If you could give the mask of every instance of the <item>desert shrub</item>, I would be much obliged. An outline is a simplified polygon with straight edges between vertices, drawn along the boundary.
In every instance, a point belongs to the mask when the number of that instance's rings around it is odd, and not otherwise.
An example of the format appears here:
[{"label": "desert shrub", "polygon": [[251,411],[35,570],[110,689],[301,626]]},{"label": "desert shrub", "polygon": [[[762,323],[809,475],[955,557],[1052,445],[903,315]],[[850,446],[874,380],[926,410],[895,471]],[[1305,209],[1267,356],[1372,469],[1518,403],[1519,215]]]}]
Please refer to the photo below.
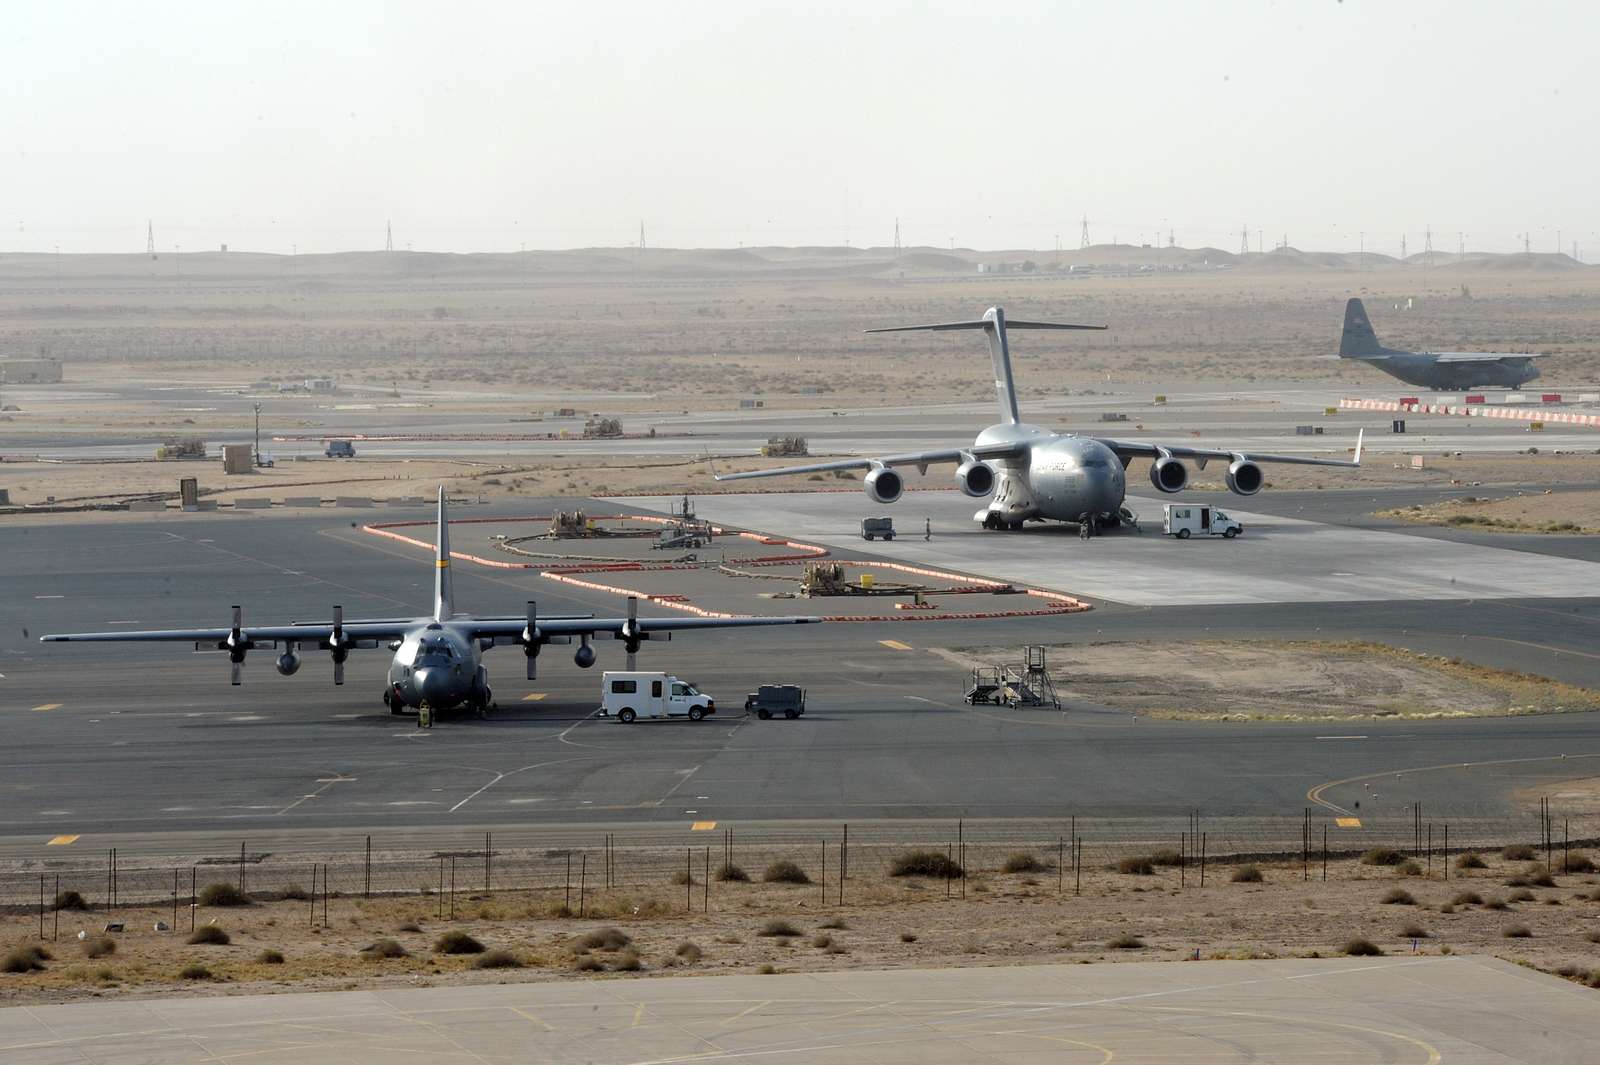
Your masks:
[{"label": "desert shrub", "polygon": [[95,959],[113,954],[117,948],[116,941],[108,935],[100,935],[85,940],[82,945],[83,952],[87,958]]},{"label": "desert shrub", "polygon": [[1421,939],[1430,937],[1429,931],[1418,924],[1412,923],[1402,927],[1400,934],[1401,938]]},{"label": "desert shrub", "polygon": [[627,949],[619,954],[612,966],[612,971],[623,972],[635,972],[643,969],[643,965],[639,955],[631,949]]},{"label": "desert shrub", "polygon": [[1505,928],[1502,933],[1503,938],[1530,938],[1532,935],[1531,931],[1526,925],[1513,925]]},{"label": "desert shrub", "polygon": [[584,954],[575,958],[572,967],[575,972],[587,972],[604,971],[604,964],[592,955]]},{"label": "desert shrub", "polygon": [[769,963],[764,963],[757,968],[758,974],[765,975],[774,975],[777,971],[775,966]]},{"label": "desert shrub", "polygon": [[205,965],[198,963],[189,963],[179,970],[179,978],[186,980],[208,980],[212,978],[212,973]]},{"label": "desert shrub", "polygon": [[1171,848],[1165,848],[1154,851],[1150,856],[1152,863],[1158,866],[1167,866],[1174,867],[1184,864],[1183,858],[1179,851]]},{"label": "desert shrub", "polygon": [[769,864],[763,874],[763,881],[769,883],[798,884],[802,885],[811,883],[809,877],[800,866],[789,860],[778,860]]},{"label": "desert shrub", "polygon": [[201,905],[219,907],[236,907],[249,905],[251,901],[248,895],[240,891],[236,885],[226,882],[214,882],[201,889],[198,896],[198,901]]},{"label": "desert shrub", "polygon": [[275,949],[265,949],[255,959],[257,963],[267,965],[280,965],[285,963],[285,956],[279,951]]},{"label": "desert shrub", "polygon": [[900,941],[904,943],[912,943],[917,942],[918,938],[916,934],[908,932],[902,932],[899,936]]},{"label": "desert shrub", "polygon": [[946,853],[933,850],[916,850],[901,853],[892,858],[890,864],[890,875],[897,877],[931,877],[949,879],[960,879],[964,874],[963,868]]},{"label": "desert shrub", "polygon": [[1379,847],[1370,849],[1362,854],[1360,861],[1364,865],[1385,866],[1395,866],[1401,864],[1405,859],[1401,852],[1393,848]]},{"label": "desert shrub", "polygon": [[187,938],[186,943],[193,945],[228,945],[231,941],[228,933],[220,927],[215,925],[205,925],[199,927]]},{"label": "desert shrub", "polygon": [[1404,875],[1410,877],[1417,877],[1423,875],[1423,869],[1421,865],[1414,861],[1408,860],[1399,867],[1399,871]]},{"label": "desert shrub", "polygon": [[1533,901],[1537,898],[1531,891],[1524,889],[1519,889],[1512,892],[1508,897],[1508,901],[1514,903],[1529,902]]},{"label": "desert shrub", "polygon": [[1538,868],[1531,868],[1525,874],[1527,882],[1530,886],[1549,888],[1557,886],[1555,881],[1549,872]]},{"label": "desert shrub", "polygon": [[1532,861],[1536,856],[1535,850],[1532,846],[1520,844],[1507,845],[1501,852],[1502,858],[1512,861]]},{"label": "desert shrub", "polygon": [[1487,863],[1476,852],[1467,852],[1460,855],[1456,860],[1455,864],[1458,869],[1482,869],[1487,867]]},{"label": "desert shrub", "polygon": [[1570,853],[1562,862],[1560,871],[1567,874],[1585,874],[1597,872],[1595,864],[1587,855],[1579,853]]},{"label": "desert shrub", "polygon": [[674,956],[686,963],[695,963],[700,961],[703,956],[702,948],[690,941],[679,943]]},{"label": "desert shrub", "polygon": [[480,954],[486,949],[483,944],[467,933],[459,930],[452,930],[440,935],[435,941],[433,949],[436,953],[451,955]]},{"label": "desert shrub", "polygon": [[1116,866],[1117,873],[1132,875],[1154,875],[1154,864],[1149,856],[1134,856],[1119,860]]},{"label": "desert shrub", "polygon": [[523,963],[510,950],[496,949],[481,954],[473,961],[473,969],[511,969],[523,967]]},{"label": "desert shrub", "polygon": [[1455,905],[1451,903],[1445,903],[1439,907],[1438,912],[1442,914],[1451,914],[1455,912]]},{"label": "desert shrub", "polygon": [[591,931],[577,940],[577,945],[584,949],[612,952],[620,950],[630,945],[632,941],[630,936],[615,927],[607,927]]},{"label": "desert shrub", "polygon": [[376,941],[360,949],[359,953],[368,960],[377,960],[399,958],[408,956],[408,951],[399,943],[392,939],[385,938]]},{"label": "desert shrub", "polygon": [[1584,937],[1587,942],[1592,943],[1600,943],[1600,931],[1591,931],[1586,933]]},{"label": "desert shrub", "polygon": [[88,905],[82,895],[74,890],[65,890],[57,893],[54,898],[52,908],[57,911],[83,911],[88,909]]},{"label": "desert shrub", "polygon": [[9,973],[27,973],[46,969],[43,961],[49,960],[51,956],[47,950],[41,946],[32,944],[22,944],[9,951],[0,962],[0,972]]},{"label": "desert shrub", "polygon": [[841,917],[836,916],[819,923],[818,927],[822,929],[833,930],[846,930],[850,927],[846,921]]},{"label": "desert shrub", "polygon": [[1385,952],[1379,947],[1368,940],[1358,938],[1347,941],[1342,948],[1342,952],[1349,956],[1382,956]]},{"label": "desert shrub", "polygon": [[1456,894],[1451,901],[1456,905],[1482,905],[1483,899],[1478,893],[1471,891],[1465,891]]},{"label": "desert shrub", "polygon": [[682,886],[693,885],[698,883],[693,877],[691,873],[685,870],[678,870],[673,873],[670,881],[673,885]]},{"label": "desert shrub", "polygon": [[1143,940],[1137,936],[1129,933],[1124,933],[1106,942],[1106,949],[1143,949],[1146,945]]},{"label": "desert shrub", "polygon": [[1506,901],[1497,897],[1490,897],[1485,900],[1483,904],[1486,909],[1500,911],[1508,910],[1508,905]]},{"label": "desert shrub", "polygon": [[849,949],[843,945],[836,942],[830,944],[823,952],[829,955],[841,955],[849,953]]},{"label": "desert shrub", "polygon": [[1049,867],[1029,852],[1017,852],[1008,856],[1002,864],[1001,871],[1008,874],[1033,873],[1046,871]]},{"label": "desert shrub", "polygon": [[1415,899],[1409,892],[1402,888],[1389,889],[1380,899],[1381,904],[1406,905],[1415,905]]},{"label": "desert shrub", "polygon": [[291,900],[304,901],[309,899],[309,895],[303,888],[298,885],[291,885],[282,892],[282,898],[286,900]]},{"label": "desert shrub", "polygon": [[1261,883],[1264,879],[1262,872],[1256,865],[1247,865],[1236,868],[1231,877],[1231,881],[1237,883]]},{"label": "desert shrub", "polygon": [[398,926],[397,931],[405,933],[420,933],[422,930],[421,926],[415,921],[408,921]]},{"label": "desert shrub", "polygon": [[757,934],[764,937],[792,937],[800,935],[800,930],[789,921],[781,919],[771,919],[764,924]]},{"label": "desert shrub", "polygon": [[714,877],[718,882],[749,882],[750,878],[747,872],[736,864],[730,863],[724,863],[715,870]]},{"label": "desert shrub", "polygon": [[812,937],[811,944],[814,948],[824,949],[832,945],[834,941],[831,935],[820,933]]}]

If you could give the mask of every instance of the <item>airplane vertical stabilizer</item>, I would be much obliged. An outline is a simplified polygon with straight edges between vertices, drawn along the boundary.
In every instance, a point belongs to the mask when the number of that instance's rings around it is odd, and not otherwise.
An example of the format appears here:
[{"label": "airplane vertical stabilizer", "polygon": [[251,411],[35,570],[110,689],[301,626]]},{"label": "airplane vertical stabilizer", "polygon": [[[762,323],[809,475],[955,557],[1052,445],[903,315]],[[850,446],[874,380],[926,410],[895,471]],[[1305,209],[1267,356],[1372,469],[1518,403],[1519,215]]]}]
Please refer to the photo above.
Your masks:
[{"label": "airplane vertical stabilizer", "polygon": [[445,621],[454,613],[447,511],[445,488],[441,485],[438,491],[435,568],[435,596],[433,616],[435,621]]},{"label": "airplane vertical stabilizer", "polygon": [[1347,303],[1339,350],[1340,357],[1356,357],[1388,354],[1388,350],[1380,344],[1360,298],[1350,298]]},{"label": "airplane vertical stabilizer", "polygon": [[1017,321],[1007,322],[1002,308],[995,306],[986,311],[981,320],[916,326],[868,329],[867,333],[914,331],[941,331],[971,329],[984,330],[990,349],[997,400],[1003,424],[1016,424],[1021,420],[1014,385],[1007,338],[1008,325],[1012,328],[1069,330],[1105,330],[1107,326]]}]

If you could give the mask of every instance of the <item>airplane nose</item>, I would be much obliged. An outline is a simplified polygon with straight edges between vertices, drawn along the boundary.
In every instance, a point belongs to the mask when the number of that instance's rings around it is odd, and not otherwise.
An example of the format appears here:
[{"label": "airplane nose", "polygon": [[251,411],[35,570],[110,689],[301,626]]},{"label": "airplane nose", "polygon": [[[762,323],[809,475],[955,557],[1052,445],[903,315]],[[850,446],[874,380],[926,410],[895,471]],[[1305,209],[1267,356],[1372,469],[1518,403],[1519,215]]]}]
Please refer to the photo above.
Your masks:
[{"label": "airplane nose", "polygon": [[420,698],[432,707],[442,709],[449,703],[450,687],[448,674],[440,670],[424,668],[416,671],[414,675],[414,682]]}]

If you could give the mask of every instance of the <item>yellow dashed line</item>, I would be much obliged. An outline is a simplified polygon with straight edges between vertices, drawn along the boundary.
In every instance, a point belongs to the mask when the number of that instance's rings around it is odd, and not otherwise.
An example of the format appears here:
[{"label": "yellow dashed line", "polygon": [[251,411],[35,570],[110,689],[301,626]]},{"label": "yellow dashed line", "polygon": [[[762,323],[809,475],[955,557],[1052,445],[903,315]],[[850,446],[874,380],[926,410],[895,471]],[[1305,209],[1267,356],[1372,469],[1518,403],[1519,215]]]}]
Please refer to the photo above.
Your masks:
[{"label": "yellow dashed line", "polygon": [[539,692],[533,692],[524,696],[522,701],[542,701],[547,697],[547,693]]},{"label": "yellow dashed line", "polygon": [[47,703],[36,706],[31,709],[35,712],[40,712],[51,711],[61,707],[63,703]]},{"label": "yellow dashed line", "polygon": [[54,837],[47,842],[46,846],[63,846],[72,844],[80,838],[80,835],[59,835]]},{"label": "yellow dashed line", "polygon": [[692,823],[691,828],[692,831],[710,831],[715,829],[717,825],[717,821],[697,821]]},{"label": "yellow dashed line", "polygon": [[1360,819],[1355,817],[1339,817],[1334,820],[1338,828],[1358,828],[1362,827],[1362,823]]},{"label": "yellow dashed line", "polygon": [[889,639],[879,640],[880,644],[886,647],[897,650],[908,651],[914,649],[909,645],[896,640]]}]

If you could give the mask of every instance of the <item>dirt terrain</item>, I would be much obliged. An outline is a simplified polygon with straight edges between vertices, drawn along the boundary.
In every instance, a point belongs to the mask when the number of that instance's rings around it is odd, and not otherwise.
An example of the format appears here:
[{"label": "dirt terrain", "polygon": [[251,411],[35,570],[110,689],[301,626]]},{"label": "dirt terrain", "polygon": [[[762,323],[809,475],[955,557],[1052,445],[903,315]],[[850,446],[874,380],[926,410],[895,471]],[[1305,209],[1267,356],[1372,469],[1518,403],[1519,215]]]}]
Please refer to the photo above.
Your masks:
[{"label": "dirt terrain", "polygon": [[[196,909],[195,925],[226,931],[227,945],[189,944],[189,912],[180,911],[178,932],[152,931],[156,922],[173,920],[169,906],[117,910],[127,931],[101,936],[105,915],[64,910],[55,941],[55,913],[45,915],[46,958],[38,971],[0,974],[0,1004],[24,1004],[111,997],[416,986],[444,983],[593,979],[613,974],[667,975],[1164,960],[1331,956],[1362,940],[1384,953],[1487,953],[1589,981],[1600,963],[1600,887],[1596,875],[1556,873],[1549,886],[1538,886],[1546,862],[1484,854],[1485,869],[1453,868],[1446,883],[1442,861],[1388,865],[1346,859],[1330,862],[1325,882],[1319,860],[1259,865],[1260,883],[1238,865],[1210,862],[1202,888],[1198,868],[1136,861],[1126,873],[1085,859],[1079,896],[1069,859],[1058,878],[1054,853],[1023,852],[1002,863],[1032,870],[968,869],[966,881],[929,877],[851,876],[848,904],[821,903],[816,886],[715,882],[706,913],[686,913],[685,888],[668,883],[587,896],[584,918],[563,916],[563,892],[457,895],[453,920],[440,897],[332,898],[326,908],[299,900]],[[0,942],[10,953],[39,941],[36,914],[0,917]],[[494,954],[445,954],[438,939],[447,932],[465,932]],[[698,910],[707,898],[698,882],[687,895]],[[502,967],[478,967],[489,956]]]},{"label": "dirt terrain", "polygon": [[1487,532],[1600,535],[1600,490],[1555,492],[1541,491],[1489,498],[1470,496],[1433,503],[1378,511],[1377,515],[1415,524],[1455,527]]},{"label": "dirt terrain", "polygon": [[[1508,672],[1378,644],[1359,642],[1286,642],[1241,644],[1229,641],[1186,641],[1158,643],[1091,643],[1050,647],[1049,660],[1061,697],[1158,718],[1210,720],[1328,720],[1370,718],[1440,718],[1600,710],[1600,693],[1526,674]],[[967,668],[996,660],[996,656],[974,648],[941,653]]]}]

